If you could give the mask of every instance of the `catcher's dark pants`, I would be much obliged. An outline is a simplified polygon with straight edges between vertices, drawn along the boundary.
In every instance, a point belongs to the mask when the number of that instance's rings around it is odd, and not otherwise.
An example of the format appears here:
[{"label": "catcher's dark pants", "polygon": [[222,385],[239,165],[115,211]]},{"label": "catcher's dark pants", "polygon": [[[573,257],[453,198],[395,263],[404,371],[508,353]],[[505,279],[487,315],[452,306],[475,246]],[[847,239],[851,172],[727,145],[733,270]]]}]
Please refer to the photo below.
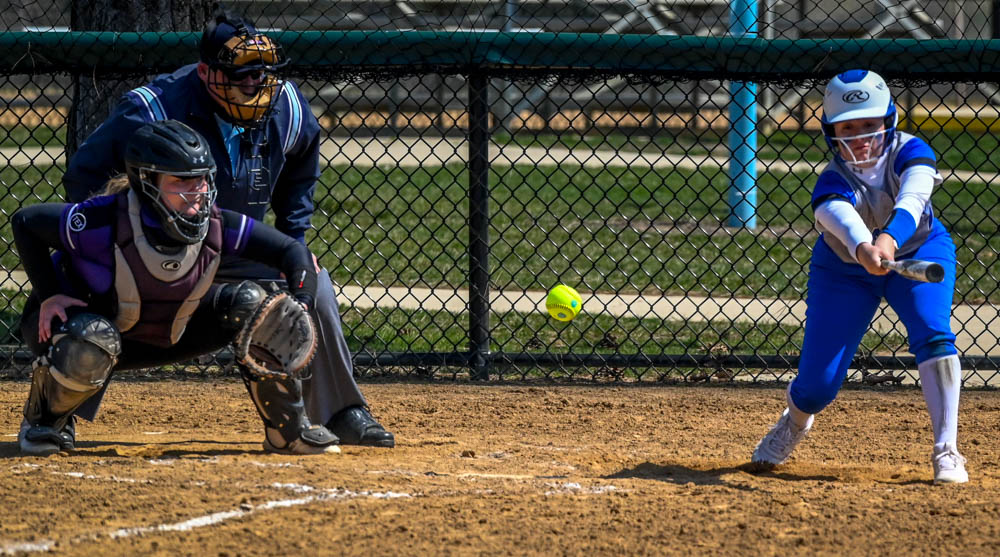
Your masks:
[{"label": "catcher's dark pants", "polygon": [[[341,409],[367,403],[354,379],[351,355],[345,339],[333,286],[328,272],[324,269],[318,276],[317,299],[312,314],[316,322],[319,340],[316,354],[311,367],[311,378],[303,380],[303,394],[307,415],[312,423],[325,424]],[[113,370],[141,369],[188,361],[200,355],[214,352],[228,345],[236,331],[225,331],[219,326],[211,301],[218,286],[214,286],[203,299],[188,325],[184,334],[177,344],[166,349],[124,340],[122,354]],[[281,281],[276,270],[236,258],[223,258],[223,265],[215,278],[222,283],[249,279],[263,283]],[[29,300],[22,322],[22,333],[29,347],[37,356],[49,348],[37,346],[37,314],[40,301]],[[103,388],[77,410],[76,415],[87,420],[94,420],[108,385],[107,381]]]},{"label": "catcher's dark pants", "polygon": [[[353,363],[343,330],[336,296],[329,273],[324,269],[318,275],[317,298],[312,313],[317,326],[318,346],[314,360],[310,366],[311,378],[303,380],[304,398],[307,414],[313,424],[326,424],[339,411],[348,407],[367,404],[353,376]],[[224,257],[216,279],[222,281],[254,280],[258,282],[281,281],[279,273],[271,268],[242,259]]]},{"label": "catcher's dark pants", "polygon": [[[212,305],[212,300],[217,286],[213,286],[202,300],[189,322],[183,335],[177,344],[166,348],[128,340],[123,338],[121,355],[111,371],[148,368],[189,361],[200,355],[217,351],[227,345],[232,339],[236,332],[222,327]],[[38,344],[38,315],[41,301],[32,295],[27,302],[22,316],[20,329],[26,344],[37,357],[48,351],[49,343]],[[79,417],[92,421],[96,415],[110,380],[110,376],[103,388],[88,399],[75,413]],[[66,310],[69,315],[90,311],[86,308],[73,307]]]}]

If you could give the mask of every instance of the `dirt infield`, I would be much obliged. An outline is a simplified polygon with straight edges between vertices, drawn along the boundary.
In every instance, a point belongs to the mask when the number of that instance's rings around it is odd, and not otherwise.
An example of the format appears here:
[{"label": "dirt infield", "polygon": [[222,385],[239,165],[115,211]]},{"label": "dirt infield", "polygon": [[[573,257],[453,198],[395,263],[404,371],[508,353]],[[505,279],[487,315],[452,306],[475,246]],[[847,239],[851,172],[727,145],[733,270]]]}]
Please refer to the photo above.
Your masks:
[{"label": "dirt infield", "polygon": [[242,385],[233,379],[211,381],[116,382],[96,423],[79,425],[77,452],[42,459],[19,457],[15,436],[28,383],[0,381],[0,553],[57,552],[82,555],[497,554],[911,554],[996,555],[1000,543],[1000,392],[964,392],[960,439],[972,480],[964,486],[931,486],[929,423],[918,389],[847,390],[822,416],[792,462],[770,474],[754,475],[744,469],[751,449],[783,408],[783,387],[556,386],[382,383],[363,386],[380,420],[398,436],[396,449],[343,448],[342,454],[316,457],[277,457],[262,453],[260,425]]}]

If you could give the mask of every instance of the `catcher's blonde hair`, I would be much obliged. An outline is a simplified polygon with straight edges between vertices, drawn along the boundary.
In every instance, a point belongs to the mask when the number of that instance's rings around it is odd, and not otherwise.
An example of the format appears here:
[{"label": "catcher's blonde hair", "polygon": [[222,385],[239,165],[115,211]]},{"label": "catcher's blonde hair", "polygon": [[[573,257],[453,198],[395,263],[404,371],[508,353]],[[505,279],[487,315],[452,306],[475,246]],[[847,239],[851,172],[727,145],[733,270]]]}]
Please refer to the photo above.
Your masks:
[{"label": "catcher's blonde hair", "polygon": [[129,181],[126,174],[120,174],[107,181],[103,188],[93,195],[93,197],[112,195],[119,193],[128,189],[129,187]]}]

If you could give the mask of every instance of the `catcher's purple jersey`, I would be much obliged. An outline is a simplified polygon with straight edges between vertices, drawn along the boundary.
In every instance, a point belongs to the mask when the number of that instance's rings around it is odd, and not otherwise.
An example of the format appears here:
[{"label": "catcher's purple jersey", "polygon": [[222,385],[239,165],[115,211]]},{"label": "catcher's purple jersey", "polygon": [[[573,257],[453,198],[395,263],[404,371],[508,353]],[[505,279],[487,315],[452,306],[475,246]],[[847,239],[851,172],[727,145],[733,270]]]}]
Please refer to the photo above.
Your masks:
[{"label": "catcher's purple jersey", "polygon": [[[77,204],[68,205],[60,220],[60,236],[62,240],[62,249],[56,254],[62,266],[68,270],[70,277],[66,277],[74,291],[82,290],[100,296],[110,293],[114,282],[114,229],[118,218],[117,205],[118,195],[97,197]],[[255,221],[241,214],[238,227],[223,226],[221,251],[223,255],[238,255],[243,252]],[[144,205],[141,211],[142,224],[155,230],[160,227],[158,220]]]}]

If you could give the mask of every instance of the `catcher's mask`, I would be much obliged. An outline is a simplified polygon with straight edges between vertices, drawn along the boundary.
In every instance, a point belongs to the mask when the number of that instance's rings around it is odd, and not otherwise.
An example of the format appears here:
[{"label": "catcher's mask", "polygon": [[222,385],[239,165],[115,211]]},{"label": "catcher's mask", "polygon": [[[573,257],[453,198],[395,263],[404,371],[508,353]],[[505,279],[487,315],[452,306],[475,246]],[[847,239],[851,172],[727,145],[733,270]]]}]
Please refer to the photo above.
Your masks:
[{"label": "catcher's mask", "polygon": [[220,12],[203,32],[200,48],[202,60],[209,68],[206,86],[210,95],[220,107],[222,115],[233,123],[245,127],[257,127],[265,122],[278,98],[284,81],[274,73],[287,64],[279,44],[258,32],[252,25],[239,18]]},{"label": "catcher's mask", "polygon": [[[130,187],[138,194],[143,203],[153,208],[160,219],[165,233],[172,239],[184,244],[196,244],[207,236],[211,208],[215,201],[217,193],[215,182],[216,164],[205,139],[197,132],[179,121],[166,120],[151,123],[139,128],[131,137],[126,147],[125,164]],[[165,193],[161,187],[161,175],[169,175],[181,178],[201,178],[192,191],[168,193],[180,198],[183,202],[179,211],[164,199]]]}]

